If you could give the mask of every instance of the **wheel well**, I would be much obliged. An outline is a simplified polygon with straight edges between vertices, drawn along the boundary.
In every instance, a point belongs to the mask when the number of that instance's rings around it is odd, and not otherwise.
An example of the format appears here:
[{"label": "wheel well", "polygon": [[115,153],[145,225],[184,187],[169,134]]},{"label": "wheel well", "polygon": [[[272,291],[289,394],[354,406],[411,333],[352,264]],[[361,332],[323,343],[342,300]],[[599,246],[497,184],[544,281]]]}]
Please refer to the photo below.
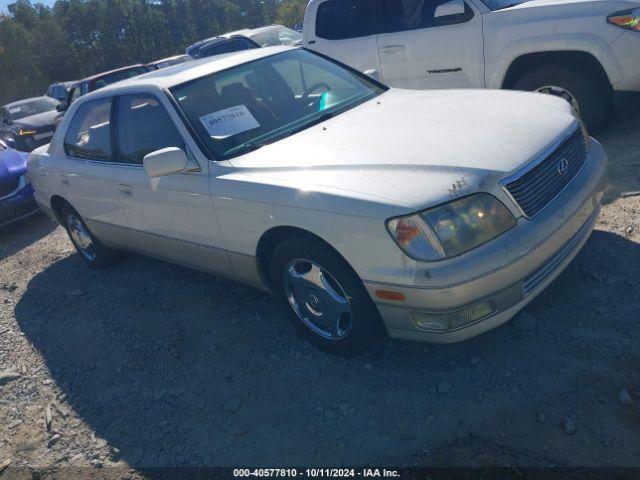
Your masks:
[{"label": "wheel well", "polygon": [[55,194],[51,199],[51,207],[56,218],[61,225],[63,224],[62,215],[62,208],[66,205],[70,206],[69,202],[62,197]]},{"label": "wheel well", "polygon": [[513,88],[517,81],[525,74],[534,69],[554,65],[585,70],[595,75],[605,85],[611,86],[606,72],[598,60],[590,53],[578,51],[552,51],[550,52],[540,52],[523,55],[514,60],[510,66],[503,82],[502,88],[507,89]]},{"label": "wheel well", "polygon": [[258,263],[259,272],[264,282],[270,287],[269,268],[272,255],[277,246],[283,241],[296,237],[305,237],[323,244],[337,255],[353,270],[349,264],[339,252],[326,241],[320,237],[302,228],[286,226],[279,226],[266,231],[259,240],[256,251],[256,255]]}]

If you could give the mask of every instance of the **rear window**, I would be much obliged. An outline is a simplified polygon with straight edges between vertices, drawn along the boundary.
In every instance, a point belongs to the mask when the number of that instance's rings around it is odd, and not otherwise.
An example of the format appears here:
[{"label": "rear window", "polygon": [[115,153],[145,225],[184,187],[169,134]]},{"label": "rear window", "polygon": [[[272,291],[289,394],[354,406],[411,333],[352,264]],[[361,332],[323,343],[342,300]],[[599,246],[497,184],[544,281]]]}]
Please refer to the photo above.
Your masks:
[{"label": "rear window", "polygon": [[379,17],[380,3],[376,0],[329,0],[320,4],[318,8],[316,22],[316,36],[323,39],[336,40],[368,36],[379,33]]},{"label": "rear window", "polygon": [[116,82],[124,80],[150,71],[149,67],[144,66],[141,66],[122,71],[116,72],[112,74],[105,76],[91,82],[89,88],[90,91],[96,90]]},{"label": "rear window", "polygon": [[67,131],[64,143],[64,147],[67,155],[78,158],[107,161],[111,159],[111,127],[110,123],[111,109],[111,99],[100,99],[82,104],[75,114]]},{"label": "rear window", "polygon": [[255,44],[243,38],[237,38],[235,39],[227,40],[200,48],[198,53],[198,57],[201,58],[213,56],[240,51],[257,48]]}]

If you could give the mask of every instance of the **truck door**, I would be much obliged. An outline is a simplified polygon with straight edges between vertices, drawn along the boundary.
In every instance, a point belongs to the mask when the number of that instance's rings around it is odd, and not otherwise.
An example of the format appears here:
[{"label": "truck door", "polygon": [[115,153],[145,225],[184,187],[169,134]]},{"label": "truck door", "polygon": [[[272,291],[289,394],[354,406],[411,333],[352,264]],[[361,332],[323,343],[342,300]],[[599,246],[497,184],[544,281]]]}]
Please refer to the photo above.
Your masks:
[{"label": "truck door", "polygon": [[311,0],[305,12],[303,45],[307,48],[333,58],[375,78],[380,79],[380,61],[379,57],[377,35],[380,30],[380,24],[381,0]]},{"label": "truck door", "polygon": [[385,32],[378,35],[382,76],[383,82],[396,87],[418,89],[456,88],[484,88],[484,56],[482,22],[482,15],[475,5],[463,0],[382,0],[383,27]]}]

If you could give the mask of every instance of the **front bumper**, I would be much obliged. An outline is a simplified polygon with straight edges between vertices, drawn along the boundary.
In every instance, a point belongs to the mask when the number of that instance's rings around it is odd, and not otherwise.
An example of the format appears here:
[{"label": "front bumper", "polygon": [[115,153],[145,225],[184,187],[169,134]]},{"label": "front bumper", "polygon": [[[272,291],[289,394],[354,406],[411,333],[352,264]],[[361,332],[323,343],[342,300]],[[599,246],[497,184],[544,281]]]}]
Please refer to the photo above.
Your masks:
[{"label": "front bumper", "polygon": [[39,211],[39,207],[34,198],[34,190],[30,184],[22,185],[15,191],[0,199],[0,228],[30,217]]},{"label": "front bumper", "polygon": [[[536,217],[531,220],[520,218],[514,232],[505,235],[512,235],[514,245],[511,249],[511,258],[505,249],[505,260],[496,266],[487,263],[485,271],[466,280],[453,282],[443,277],[439,286],[434,283],[428,286],[385,284],[365,281],[365,286],[376,304],[391,337],[438,343],[452,343],[473,337],[505,323],[539,294],[561,273],[577,254],[589,238],[598,216],[605,180],[606,155],[599,144],[594,141],[588,160],[569,186]],[[379,290],[401,293],[405,301],[381,300],[377,294]],[[490,258],[497,252],[487,252],[481,257]]]},{"label": "front bumper", "polygon": [[614,90],[619,91],[640,92],[640,62],[638,62],[638,53],[640,50],[640,32],[626,31],[621,35],[611,44],[611,48],[622,72],[622,80],[613,84]]}]

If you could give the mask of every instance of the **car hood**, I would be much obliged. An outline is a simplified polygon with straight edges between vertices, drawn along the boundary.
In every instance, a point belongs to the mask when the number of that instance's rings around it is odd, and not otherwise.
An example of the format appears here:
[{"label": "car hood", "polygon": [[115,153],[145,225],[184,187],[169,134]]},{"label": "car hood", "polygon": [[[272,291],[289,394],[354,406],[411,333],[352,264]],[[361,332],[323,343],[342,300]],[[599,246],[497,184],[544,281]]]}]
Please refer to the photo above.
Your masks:
[{"label": "car hood", "polygon": [[27,168],[26,165],[27,163],[28,153],[21,152],[11,149],[0,151],[0,181],[4,181],[21,175],[25,173]]},{"label": "car hood", "polygon": [[305,191],[322,191],[343,197],[347,196],[414,211],[460,196],[479,191],[492,191],[500,179],[524,165],[540,154],[576,123],[567,102],[552,96],[522,92],[479,90],[420,91],[392,89],[378,97],[320,124],[231,161],[236,170],[233,174],[248,181],[281,185]]},{"label": "car hood", "polygon": [[23,128],[37,129],[49,126],[53,126],[55,118],[59,113],[57,110],[53,110],[22,118],[14,122],[15,126]]}]

